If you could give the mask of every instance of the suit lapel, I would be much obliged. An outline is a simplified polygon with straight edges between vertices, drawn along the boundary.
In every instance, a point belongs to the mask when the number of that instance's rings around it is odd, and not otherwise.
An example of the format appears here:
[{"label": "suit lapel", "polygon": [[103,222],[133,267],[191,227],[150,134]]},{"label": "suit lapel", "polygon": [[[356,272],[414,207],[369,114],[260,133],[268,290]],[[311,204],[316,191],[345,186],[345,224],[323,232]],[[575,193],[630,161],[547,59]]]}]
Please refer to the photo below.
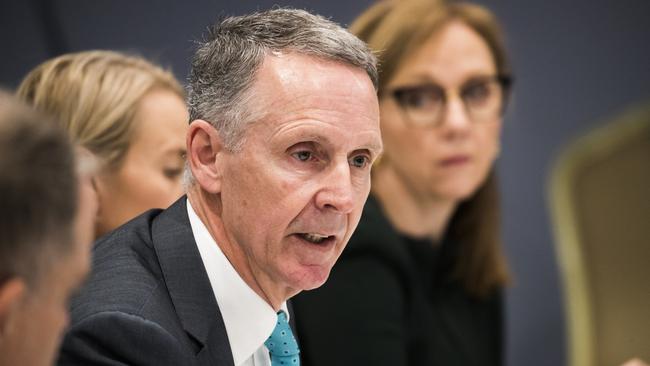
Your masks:
[{"label": "suit lapel", "polygon": [[194,239],[187,213],[186,197],[184,196],[158,216],[152,226],[152,234],[153,244],[160,264],[164,279],[176,311],[185,330],[204,346],[197,356],[200,364],[225,365],[233,365],[232,354],[221,314],[216,301],[202,260]]}]

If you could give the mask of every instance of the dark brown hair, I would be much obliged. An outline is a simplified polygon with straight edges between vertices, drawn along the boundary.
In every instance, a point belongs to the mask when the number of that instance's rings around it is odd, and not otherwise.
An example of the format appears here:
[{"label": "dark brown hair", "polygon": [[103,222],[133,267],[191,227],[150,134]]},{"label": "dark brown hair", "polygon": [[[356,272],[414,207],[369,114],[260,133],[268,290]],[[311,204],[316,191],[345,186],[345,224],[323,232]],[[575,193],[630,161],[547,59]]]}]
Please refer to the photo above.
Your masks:
[{"label": "dark brown hair", "polygon": [[77,205],[77,183],[75,169],[74,149],[63,131],[43,117],[4,93],[0,93],[0,281],[16,276],[22,277],[31,285],[37,284],[35,281],[51,261],[59,255],[67,255],[73,247],[72,227]]},{"label": "dark brown hair", "polygon": [[[407,56],[417,50],[424,41],[451,21],[461,21],[480,35],[487,44],[492,54],[499,76],[509,76],[511,72],[506,53],[503,36],[497,20],[489,10],[474,4],[433,0],[394,0],[378,2],[368,9],[354,21],[350,28],[351,32],[368,43],[371,48],[379,54],[379,96]],[[452,277],[463,284],[468,293],[480,297],[486,296],[494,289],[506,285],[509,279],[506,261],[501,245],[499,204],[496,175],[492,170],[484,183],[473,196],[461,203],[452,217],[447,232],[451,241],[460,247]]]}]

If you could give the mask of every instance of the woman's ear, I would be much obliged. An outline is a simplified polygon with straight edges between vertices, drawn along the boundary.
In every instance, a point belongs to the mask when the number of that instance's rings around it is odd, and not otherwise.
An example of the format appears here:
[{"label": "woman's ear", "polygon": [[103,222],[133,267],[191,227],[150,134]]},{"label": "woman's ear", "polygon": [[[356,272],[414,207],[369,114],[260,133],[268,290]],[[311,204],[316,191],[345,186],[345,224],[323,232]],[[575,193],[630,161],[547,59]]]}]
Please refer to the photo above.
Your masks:
[{"label": "woman's ear", "polygon": [[115,174],[107,170],[103,170],[92,177],[92,186],[95,192],[97,199],[97,206],[95,222],[95,238],[103,235],[108,232],[111,224],[110,219],[111,213],[109,209],[107,213],[107,200],[111,200],[114,197],[116,184],[115,179]]},{"label": "woman's ear", "polygon": [[18,277],[12,277],[0,284],[0,344],[7,334],[11,332],[11,327],[17,310],[26,291],[26,284],[24,280]]},{"label": "woman's ear", "polygon": [[186,140],[187,148],[187,160],[195,181],[203,190],[215,194],[220,193],[222,173],[217,163],[219,154],[226,152],[222,140],[218,132],[209,122],[202,120],[194,120],[189,127]]}]

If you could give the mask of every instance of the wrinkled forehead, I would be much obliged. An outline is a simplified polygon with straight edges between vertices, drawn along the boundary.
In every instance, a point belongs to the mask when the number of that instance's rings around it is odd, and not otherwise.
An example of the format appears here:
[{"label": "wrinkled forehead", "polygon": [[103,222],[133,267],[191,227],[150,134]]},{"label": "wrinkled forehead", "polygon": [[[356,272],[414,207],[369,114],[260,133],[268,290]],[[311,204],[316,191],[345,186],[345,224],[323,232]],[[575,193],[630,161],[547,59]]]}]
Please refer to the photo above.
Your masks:
[{"label": "wrinkled forehead", "polygon": [[275,52],[267,55],[264,59],[260,68],[257,73],[253,86],[253,90],[260,102],[267,102],[277,99],[308,97],[316,97],[331,92],[333,88],[343,86],[347,95],[351,97],[364,97],[369,91],[374,95],[374,87],[370,78],[364,69],[344,63],[292,52],[279,53]]},{"label": "wrinkled forehead", "polygon": [[374,86],[364,69],[342,63],[294,53],[275,53],[267,56],[257,73],[255,82],[249,92],[248,105],[251,112],[248,120],[254,123],[265,122],[267,128],[278,128],[275,124],[289,123],[293,120],[303,119],[334,123],[339,122],[341,128],[351,128],[350,133],[354,135],[354,129],[374,131],[379,129],[379,115],[377,98]]}]

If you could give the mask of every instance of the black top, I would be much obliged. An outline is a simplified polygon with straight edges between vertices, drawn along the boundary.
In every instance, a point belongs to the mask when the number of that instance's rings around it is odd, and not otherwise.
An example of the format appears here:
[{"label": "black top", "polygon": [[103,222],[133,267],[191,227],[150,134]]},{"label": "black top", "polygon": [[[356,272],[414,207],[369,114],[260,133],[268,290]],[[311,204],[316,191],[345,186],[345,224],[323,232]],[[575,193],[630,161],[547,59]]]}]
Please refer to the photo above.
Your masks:
[{"label": "black top", "polygon": [[302,366],[354,365],[395,366],[403,365],[488,366],[502,364],[502,297],[499,291],[482,300],[471,297],[458,282],[450,280],[449,272],[453,268],[458,247],[446,240],[436,246],[429,240],[409,238],[397,233],[384,216],[377,201],[371,196],[366,204],[361,221],[343,254],[333,269],[327,282],[319,289],[302,293],[292,299],[300,342]]}]

